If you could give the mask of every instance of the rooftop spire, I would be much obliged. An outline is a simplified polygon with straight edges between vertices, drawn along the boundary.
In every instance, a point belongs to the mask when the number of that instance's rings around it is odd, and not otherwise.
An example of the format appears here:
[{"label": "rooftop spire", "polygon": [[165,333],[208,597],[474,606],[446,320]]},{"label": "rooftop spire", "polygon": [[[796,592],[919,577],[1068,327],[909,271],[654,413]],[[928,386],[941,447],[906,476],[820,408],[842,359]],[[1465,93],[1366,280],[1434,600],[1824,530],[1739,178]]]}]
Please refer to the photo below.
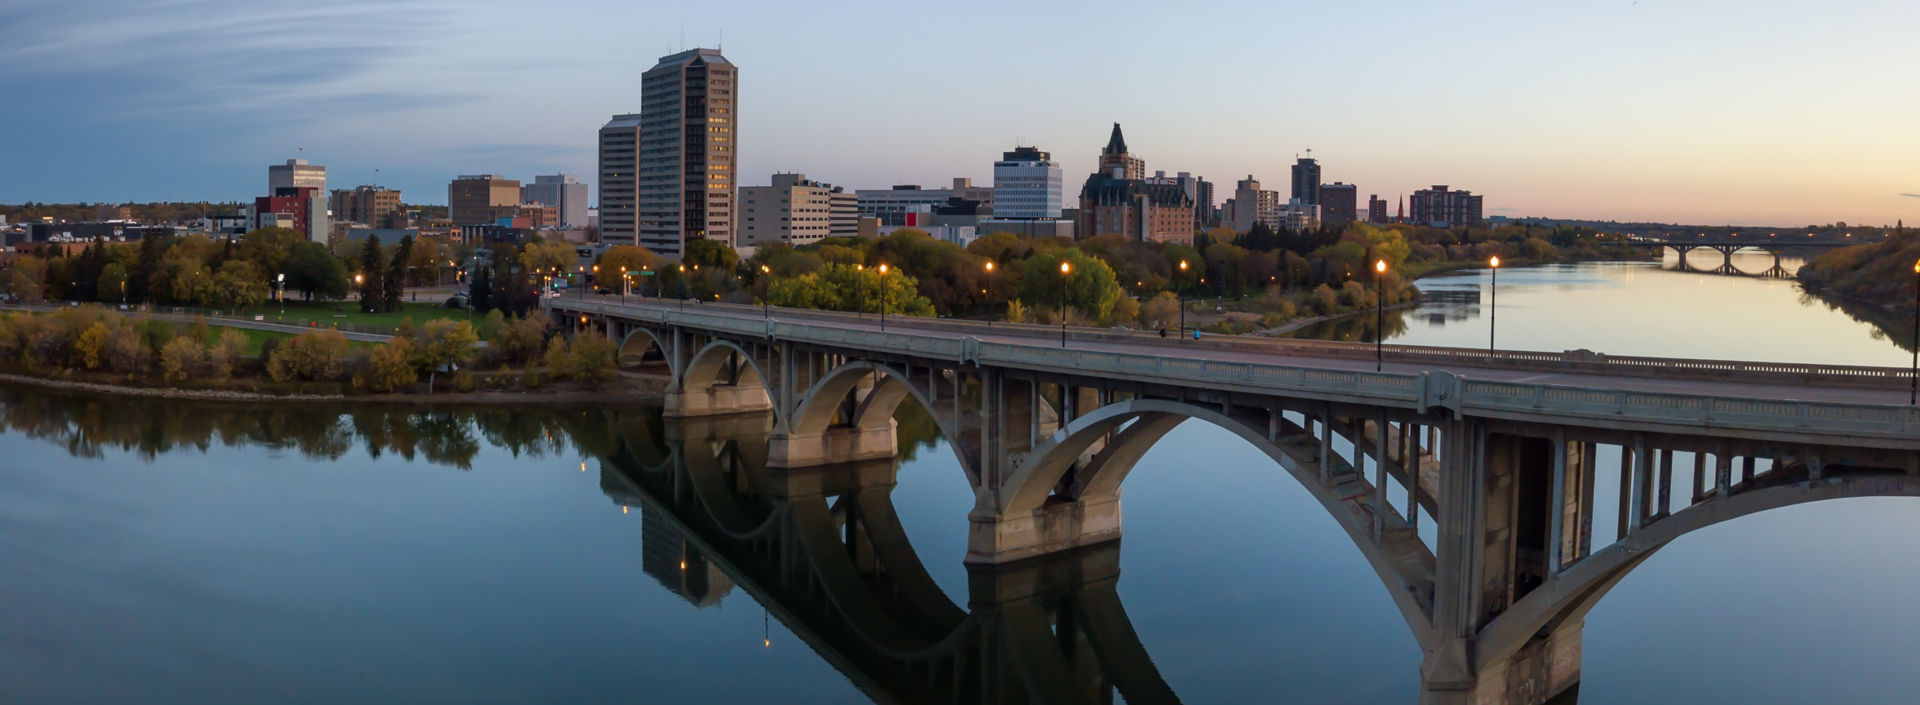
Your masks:
[{"label": "rooftop spire", "polygon": [[1126,154],[1127,150],[1119,123],[1115,121],[1109,142],[1103,151],[1106,154]]}]

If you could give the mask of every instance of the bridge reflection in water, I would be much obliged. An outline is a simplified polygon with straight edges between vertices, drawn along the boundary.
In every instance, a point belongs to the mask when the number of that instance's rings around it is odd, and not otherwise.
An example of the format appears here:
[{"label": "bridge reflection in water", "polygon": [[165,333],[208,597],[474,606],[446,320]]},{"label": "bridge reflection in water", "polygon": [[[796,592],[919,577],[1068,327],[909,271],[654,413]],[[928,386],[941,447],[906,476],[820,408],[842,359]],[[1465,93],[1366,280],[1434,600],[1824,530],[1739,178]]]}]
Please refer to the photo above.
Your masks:
[{"label": "bridge reflection in water", "polygon": [[772,418],[765,415],[679,421],[648,414],[619,414],[616,448],[601,457],[601,488],[616,504],[642,514],[643,570],[695,605],[712,604],[733,587],[745,592],[877,703],[1111,703],[1117,695],[1132,704],[1179,702],[1158,672],[1130,623],[1115,589],[1120,575],[1118,543],[1065,551],[1012,565],[969,565],[967,605],[957,605],[938,587],[908,541],[891,499],[899,464],[891,459],[804,468],[769,468],[766,455]]}]

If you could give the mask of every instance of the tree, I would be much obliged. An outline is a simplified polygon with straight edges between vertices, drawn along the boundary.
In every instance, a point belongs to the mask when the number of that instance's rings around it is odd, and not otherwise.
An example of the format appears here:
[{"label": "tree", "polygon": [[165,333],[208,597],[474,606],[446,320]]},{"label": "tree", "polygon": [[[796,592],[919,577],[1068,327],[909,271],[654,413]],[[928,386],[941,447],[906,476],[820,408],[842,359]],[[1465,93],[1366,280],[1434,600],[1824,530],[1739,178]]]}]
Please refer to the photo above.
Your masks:
[{"label": "tree", "polygon": [[470,277],[469,281],[468,304],[469,310],[483,312],[494,311],[491,303],[492,283],[491,268],[477,268]]},{"label": "tree", "polygon": [[615,355],[617,346],[611,341],[596,332],[589,331],[577,335],[572,342],[567,359],[568,375],[577,381],[586,382],[602,382],[610,380],[615,376]]},{"label": "tree", "polygon": [[378,236],[370,235],[365,240],[360,257],[360,271],[356,275],[356,282],[360,287],[359,302],[362,313],[372,313],[380,311],[384,305],[385,301],[382,291],[382,274],[385,269]]},{"label": "tree", "polygon": [[414,365],[415,349],[410,338],[395,336],[374,349],[368,357],[367,367],[358,380],[361,387],[378,392],[389,392],[409,386],[417,382],[418,372]]},{"label": "tree", "polygon": [[285,273],[287,263],[299,245],[309,243],[296,230],[278,227],[267,227],[251,231],[242,236],[238,256],[253,263],[263,275]]},{"label": "tree", "polygon": [[1142,328],[1164,330],[1178,325],[1180,310],[1180,302],[1172,292],[1162,291],[1147,302],[1141,308],[1139,319]]},{"label": "tree", "polygon": [[602,288],[615,292],[623,292],[627,290],[622,281],[623,272],[633,284],[632,289],[637,293],[646,279],[639,272],[646,271],[659,272],[665,264],[664,260],[649,250],[635,245],[619,245],[611,248],[605,252],[597,263],[598,268],[595,273],[596,284]]},{"label": "tree", "polygon": [[160,352],[160,365],[163,379],[170,383],[179,383],[200,374],[205,354],[204,348],[199,341],[183,336],[168,342]]},{"label": "tree", "polygon": [[406,274],[412,251],[414,240],[413,235],[405,235],[400,241],[384,274],[383,291],[384,296],[382,310],[392,312],[401,310],[406,282]]},{"label": "tree", "polygon": [[549,276],[557,278],[572,270],[578,261],[579,257],[573,246],[564,242],[548,240],[532,243],[526,246],[519,256],[521,266],[534,277],[543,279]]},{"label": "tree", "polygon": [[285,288],[301,292],[306,300],[311,301],[318,297],[335,300],[348,294],[348,279],[345,266],[322,244],[311,242],[301,242],[292,246],[283,264],[282,273],[286,275]]},{"label": "tree", "polygon": [[[1026,261],[1022,280],[1021,300],[1059,306],[1062,298],[1062,280],[1065,279],[1065,305],[1090,319],[1103,320],[1110,315],[1115,298],[1124,295],[1111,268],[1103,262],[1073,247],[1033,256]],[[1061,273],[1061,263],[1069,264],[1069,272]]]},{"label": "tree", "polygon": [[326,329],[296,336],[273,351],[267,361],[268,374],[276,382],[299,381],[334,381],[341,378],[349,346],[347,338],[337,330]]},{"label": "tree", "polygon": [[149,281],[160,266],[163,248],[163,244],[159,236],[150,231],[142,237],[137,258],[128,273],[129,278],[127,297],[134,304],[147,303],[150,299]]},{"label": "tree", "polygon": [[127,302],[129,275],[125,266],[116,262],[109,262],[102,270],[95,287],[102,300]]},{"label": "tree", "polygon": [[465,320],[438,319],[425,323],[420,334],[420,344],[415,353],[416,368],[430,371],[437,370],[454,363],[464,362],[470,358],[478,341],[478,336],[472,325]]},{"label": "tree", "polygon": [[885,307],[886,312],[901,315],[930,316],[934,313],[931,301],[917,294],[917,279],[893,269],[883,277],[875,266],[863,269],[841,264],[831,264],[812,274],[776,280],[767,289],[765,300],[776,306],[829,310],[879,312]]},{"label": "tree", "polygon": [[268,294],[268,290],[258,266],[245,259],[235,258],[229,260],[220,267],[220,272],[215,278],[216,299],[220,305],[238,308],[255,306],[265,301]]},{"label": "tree", "polygon": [[688,242],[682,261],[690,267],[698,266],[705,270],[724,272],[732,272],[738,260],[738,253],[717,239],[699,238]]},{"label": "tree", "polygon": [[525,317],[516,320],[497,335],[494,342],[499,345],[503,356],[508,362],[521,363],[529,361],[541,353],[551,324],[550,320],[546,313],[536,310]]}]

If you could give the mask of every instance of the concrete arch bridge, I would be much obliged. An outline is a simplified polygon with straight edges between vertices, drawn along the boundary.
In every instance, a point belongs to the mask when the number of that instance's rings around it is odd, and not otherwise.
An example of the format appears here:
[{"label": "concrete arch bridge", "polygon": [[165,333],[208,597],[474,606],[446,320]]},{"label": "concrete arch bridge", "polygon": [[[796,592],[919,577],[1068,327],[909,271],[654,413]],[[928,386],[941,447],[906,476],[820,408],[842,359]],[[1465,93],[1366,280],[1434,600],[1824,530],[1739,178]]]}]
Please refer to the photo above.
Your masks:
[{"label": "concrete arch bridge", "polygon": [[1121,536],[1121,488],[1143,454],[1175,426],[1191,421],[1217,425],[1255,445],[1320,502],[1374,567],[1423,651],[1423,703],[1540,703],[1577,685],[1582,618],[1609,589],[1656,550],[1690,531],[1768,509],[1847,497],[1920,496],[1920,412],[1906,405],[1907,369],[1824,366],[1396,346],[1367,345],[1222,337],[1195,342],[1110,330],[1067,330],[1049,327],[893,318],[884,330],[869,316],[707,305],[690,308],[549,300],[556,313],[620,339],[625,357],[660,359],[674,379],[665,413],[683,418],[767,414],[767,467],[795,470],[893,458],[893,412],[910,399],[930,412],[974,491],[966,561],[978,565],[1012,565],[1113,542]]}]

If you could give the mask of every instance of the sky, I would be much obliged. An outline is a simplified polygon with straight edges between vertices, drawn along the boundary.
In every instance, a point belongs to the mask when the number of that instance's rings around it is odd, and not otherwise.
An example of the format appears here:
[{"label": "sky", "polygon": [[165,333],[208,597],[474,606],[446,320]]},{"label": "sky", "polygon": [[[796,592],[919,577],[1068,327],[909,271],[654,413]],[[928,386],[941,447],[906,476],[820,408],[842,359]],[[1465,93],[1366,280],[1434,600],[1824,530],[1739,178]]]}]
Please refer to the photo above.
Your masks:
[{"label": "sky", "polygon": [[1377,2],[974,2],[966,3],[569,1],[5,0],[0,18],[0,202],[242,200],[265,193],[266,166],[299,156],[327,167],[330,188],[374,183],[402,189],[408,203],[441,203],[455,174],[498,173],[530,182],[535,174],[572,173],[595,183],[596,131],[613,114],[639,110],[639,75],[673,50],[721,44],[740,69],[739,183],[763,186],[779,170],[858,189],[905,183],[940,186],[959,176],[990,184],[992,161],[1019,143],[1040,146],[1064,165],[1070,202],[1117,121],[1149,171],[1191,172],[1214,182],[1222,202],[1246,175],[1286,192],[1291,161],[1311,148],[1328,182],[1344,181],[1391,201],[1434,183],[1483,193],[1488,215],[1754,225],[1920,222],[1920,57],[1911,44],[1920,2],[1890,1],[1660,0]]}]

